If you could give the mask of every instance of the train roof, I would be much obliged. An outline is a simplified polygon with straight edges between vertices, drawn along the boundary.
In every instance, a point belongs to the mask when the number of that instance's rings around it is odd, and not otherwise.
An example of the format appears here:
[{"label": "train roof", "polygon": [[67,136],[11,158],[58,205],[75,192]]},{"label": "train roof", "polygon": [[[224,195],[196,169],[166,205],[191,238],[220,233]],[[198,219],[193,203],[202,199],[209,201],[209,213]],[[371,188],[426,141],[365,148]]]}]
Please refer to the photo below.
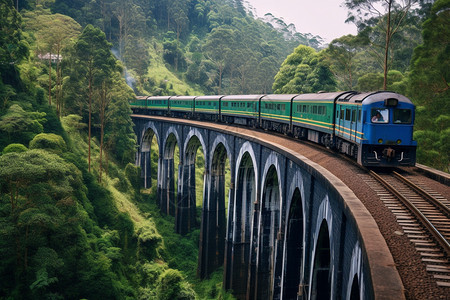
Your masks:
[{"label": "train roof", "polygon": [[246,100],[250,101],[253,100],[257,100],[262,99],[260,98],[264,96],[264,94],[260,94],[262,95],[228,95],[223,97],[222,100],[230,101],[231,100]]},{"label": "train roof", "polygon": [[172,96],[149,96],[145,98],[148,100],[167,100]]},{"label": "train roof", "polygon": [[304,101],[308,100],[317,101],[329,101],[333,102],[336,99],[344,99],[350,97],[356,93],[357,92],[349,91],[342,91],[338,92],[323,92],[315,93],[301,94],[297,96],[292,100],[297,101]]},{"label": "train roof", "polygon": [[174,96],[170,97],[170,100],[194,100],[195,98],[195,96]]},{"label": "train roof", "polygon": [[195,97],[195,101],[216,101],[220,100],[223,96],[224,95],[207,95],[203,96],[199,96]]},{"label": "train roof", "polygon": [[362,103],[366,105],[369,104],[386,100],[387,99],[398,99],[399,102],[407,103],[412,104],[411,100],[404,96],[400,94],[394,92],[386,91],[375,91],[377,92],[372,92],[360,93],[352,95],[350,98],[346,99],[338,99],[338,102],[358,103]]},{"label": "train roof", "polygon": [[265,101],[287,101],[285,100],[292,101],[290,100],[298,95],[299,94],[268,94],[270,95],[266,95],[260,100]]}]

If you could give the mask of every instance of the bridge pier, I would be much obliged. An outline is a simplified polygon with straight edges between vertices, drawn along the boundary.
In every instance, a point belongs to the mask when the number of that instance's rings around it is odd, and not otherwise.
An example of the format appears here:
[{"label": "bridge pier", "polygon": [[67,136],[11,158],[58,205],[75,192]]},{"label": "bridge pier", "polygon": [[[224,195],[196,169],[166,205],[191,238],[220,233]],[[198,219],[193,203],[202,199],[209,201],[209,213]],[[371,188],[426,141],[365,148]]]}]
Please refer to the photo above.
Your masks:
[{"label": "bridge pier", "polygon": [[141,176],[141,183],[144,188],[147,189],[151,187],[151,169],[150,152],[141,152],[140,158]]},{"label": "bridge pier", "polygon": [[180,171],[181,175],[180,182],[180,191],[178,195],[179,200],[177,204],[176,211],[176,218],[175,222],[176,232],[180,234],[184,235],[190,232],[196,225],[196,192],[195,169],[195,164],[189,161],[189,164],[180,166]]},{"label": "bridge pier", "polygon": [[224,168],[217,167],[213,169],[207,181],[208,183],[208,191],[206,195],[205,204],[202,210],[202,221],[200,233],[199,258],[198,276],[201,278],[206,278],[216,269],[222,265],[224,261],[225,247],[226,216],[225,215],[225,179]]},{"label": "bridge pier", "polygon": [[234,201],[230,201],[228,228],[229,228],[227,242],[227,254],[225,262],[224,274],[224,287],[227,289],[232,289],[235,297],[239,299],[245,299],[246,295],[248,275],[249,270],[248,267],[249,263],[251,230],[251,213],[253,209],[253,205],[256,198],[256,188],[255,175],[251,158],[247,153],[239,168],[236,183],[236,188]]},{"label": "bridge pier", "polygon": [[161,190],[159,194],[158,194],[160,199],[159,202],[161,211],[163,214],[175,216],[176,205],[175,204],[175,182],[174,178],[175,174],[174,160],[172,157],[168,159],[163,159],[162,162],[162,172],[161,170],[162,175]]}]

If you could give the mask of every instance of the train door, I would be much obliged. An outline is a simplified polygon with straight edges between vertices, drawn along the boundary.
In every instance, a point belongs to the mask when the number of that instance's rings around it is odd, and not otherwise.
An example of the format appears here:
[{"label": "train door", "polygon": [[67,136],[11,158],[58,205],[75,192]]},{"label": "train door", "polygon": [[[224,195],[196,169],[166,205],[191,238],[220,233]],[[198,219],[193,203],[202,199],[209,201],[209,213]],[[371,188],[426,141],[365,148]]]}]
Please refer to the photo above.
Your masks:
[{"label": "train door", "polygon": [[343,137],[345,130],[344,132],[345,123],[344,125],[345,115],[345,110],[342,105],[338,105],[337,110],[339,112],[339,116],[336,123],[337,123],[338,126],[337,131],[339,136]]},{"label": "train door", "polygon": [[356,142],[357,130],[357,121],[356,123],[357,115],[357,109],[353,108],[351,108],[350,127],[350,140]]}]

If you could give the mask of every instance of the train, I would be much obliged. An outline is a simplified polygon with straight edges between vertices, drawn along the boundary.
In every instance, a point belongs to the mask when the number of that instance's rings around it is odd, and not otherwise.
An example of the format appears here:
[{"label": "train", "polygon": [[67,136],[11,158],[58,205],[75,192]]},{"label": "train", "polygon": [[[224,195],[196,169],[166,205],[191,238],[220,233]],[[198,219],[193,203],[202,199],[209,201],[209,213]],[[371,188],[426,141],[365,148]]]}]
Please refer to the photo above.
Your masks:
[{"label": "train", "polygon": [[371,167],[415,166],[417,142],[413,140],[413,129],[415,114],[415,106],[408,98],[395,92],[379,91],[362,93],[354,91],[342,91],[340,92],[325,92],[301,94],[274,94],[183,96],[138,96],[130,102],[133,113],[175,117],[233,124],[278,132],[299,139],[308,140],[352,157],[362,166]]}]

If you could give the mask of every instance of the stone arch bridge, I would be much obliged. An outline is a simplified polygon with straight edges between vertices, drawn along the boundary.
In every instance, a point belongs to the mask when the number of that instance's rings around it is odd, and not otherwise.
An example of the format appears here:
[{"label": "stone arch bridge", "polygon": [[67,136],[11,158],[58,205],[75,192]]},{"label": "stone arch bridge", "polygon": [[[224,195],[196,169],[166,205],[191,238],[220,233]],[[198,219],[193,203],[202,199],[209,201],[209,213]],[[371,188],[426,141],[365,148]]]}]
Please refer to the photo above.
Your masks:
[{"label": "stone arch bridge", "polygon": [[[176,221],[175,230],[183,235],[196,226],[195,159],[198,149],[202,149],[205,160],[205,165],[198,265],[197,273],[199,277],[204,278],[217,268],[224,265],[224,287],[229,290],[239,299],[403,299],[404,295],[401,282],[386,244],[370,214],[351,191],[338,179],[326,170],[302,156],[280,145],[276,145],[267,140],[256,138],[250,131],[212,123],[203,123],[185,120],[137,115],[132,115],[138,140],[137,164],[141,167],[141,175],[144,187],[150,187],[152,176],[157,176],[157,184],[159,207],[163,213],[174,215]],[[158,171],[150,169],[151,140],[155,137],[159,147]],[[228,193],[225,196],[225,164],[228,160],[231,175]],[[179,165],[174,165],[175,146],[179,148]]]}]

